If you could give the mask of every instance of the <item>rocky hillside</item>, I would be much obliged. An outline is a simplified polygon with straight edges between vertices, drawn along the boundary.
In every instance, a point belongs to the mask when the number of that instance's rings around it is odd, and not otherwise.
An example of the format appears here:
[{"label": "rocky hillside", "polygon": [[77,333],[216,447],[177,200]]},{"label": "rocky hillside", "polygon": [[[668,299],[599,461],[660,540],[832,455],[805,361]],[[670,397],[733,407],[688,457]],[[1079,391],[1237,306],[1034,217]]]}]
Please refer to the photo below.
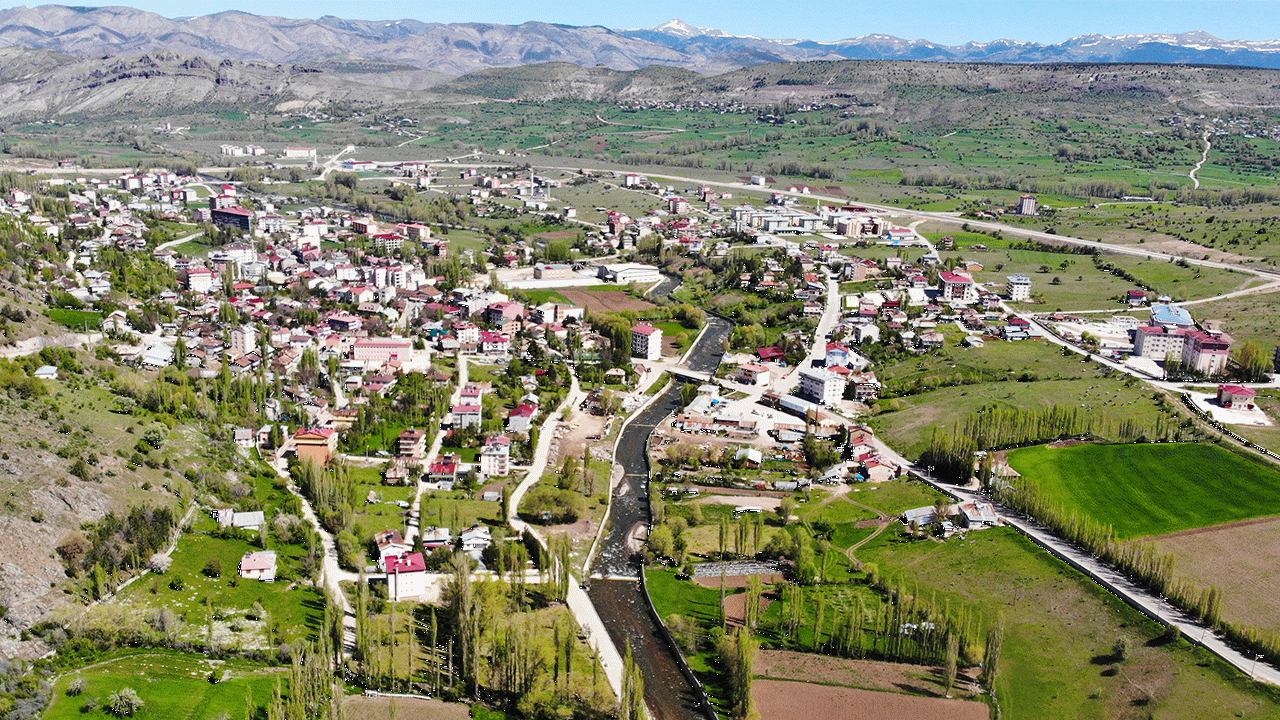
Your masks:
[{"label": "rocky hillside", "polygon": [[83,60],[36,51],[7,48],[0,52],[0,117],[17,118],[56,118],[60,116],[113,116],[133,114],[157,114],[195,110],[210,112],[226,109],[251,112],[289,109],[343,102],[355,105],[396,104],[416,99],[418,94],[392,87],[376,87],[359,82],[360,74],[341,75],[301,66],[250,63],[228,60],[213,63],[199,56],[182,56],[170,51],[156,51],[139,57]]},{"label": "rocky hillside", "polygon": [[1065,103],[1099,108],[1150,107],[1181,108],[1188,111],[1220,111],[1233,108],[1256,110],[1280,107],[1280,73],[1264,69],[1141,65],[1003,65],[867,61],[779,63],[754,66],[707,78],[667,67],[628,72],[560,65],[547,65],[480,71],[440,86],[440,90],[505,99],[582,99],[650,104],[661,102],[766,105],[818,103],[855,106],[860,114],[887,114],[904,121],[934,117],[965,120],[1016,102],[1018,113],[1053,115]]}]

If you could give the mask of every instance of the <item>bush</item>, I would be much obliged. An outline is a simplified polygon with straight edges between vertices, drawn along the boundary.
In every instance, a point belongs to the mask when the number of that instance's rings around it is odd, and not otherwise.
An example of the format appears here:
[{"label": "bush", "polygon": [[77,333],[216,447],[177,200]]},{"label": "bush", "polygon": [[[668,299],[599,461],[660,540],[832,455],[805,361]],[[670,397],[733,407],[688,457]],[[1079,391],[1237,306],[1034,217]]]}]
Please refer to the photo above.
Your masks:
[{"label": "bush", "polygon": [[145,704],[133,689],[126,687],[115,693],[109,695],[106,701],[108,711],[117,717],[131,717],[141,710]]},{"label": "bush", "polygon": [[67,689],[66,694],[73,697],[81,695],[85,689],[86,683],[85,679],[82,676],[71,681]]},{"label": "bush", "polygon": [[220,558],[210,558],[206,563],[202,571],[204,575],[210,578],[220,578],[222,571],[222,564]]},{"label": "bush", "polygon": [[1112,649],[1112,656],[1115,662],[1122,662],[1127,659],[1129,652],[1129,642],[1127,638],[1122,637],[1117,639]]}]

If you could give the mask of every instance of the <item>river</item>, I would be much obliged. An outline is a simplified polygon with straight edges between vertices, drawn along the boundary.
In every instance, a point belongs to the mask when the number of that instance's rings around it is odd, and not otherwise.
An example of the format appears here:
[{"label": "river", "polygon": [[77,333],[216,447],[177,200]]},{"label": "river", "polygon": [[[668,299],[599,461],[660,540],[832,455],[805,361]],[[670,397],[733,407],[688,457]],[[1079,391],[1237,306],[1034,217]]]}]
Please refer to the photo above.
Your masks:
[{"label": "river", "polygon": [[[711,709],[702,707],[700,693],[682,672],[676,654],[650,612],[638,579],[641,567],[639,538],[650,521],[648,439],[656,425],[680,407],[681,383],[673,382],[654,401],[631,420],[618,439],[615,460],[624,470],[624,476],[615,489],[608,528],[592,564],[589,595],[619,652],[624,655],[629,647],[644,678],[646,703],[655,720],[706,720]],[[723,343],[732,329],[732,323],[709,315],[706,329],[688,355],[686,364],[691,371],[714,372],[723,357]],[[659,287],[667,292],[674,288]]]}]

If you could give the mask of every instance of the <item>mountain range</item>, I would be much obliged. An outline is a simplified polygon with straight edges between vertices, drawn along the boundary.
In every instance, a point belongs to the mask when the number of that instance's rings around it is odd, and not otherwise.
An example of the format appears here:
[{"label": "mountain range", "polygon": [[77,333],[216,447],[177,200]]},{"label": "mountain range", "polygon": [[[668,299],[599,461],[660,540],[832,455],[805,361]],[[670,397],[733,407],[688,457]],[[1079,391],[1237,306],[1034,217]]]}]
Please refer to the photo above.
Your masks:
[{"label": "mountain range", "polygon": [[1087,35],[1052,44],[1006,40],[950,46],[874,33],[832,42],[738,36],[673,20],[653,28],[618,30],[601,27],[528,22],[518,25],[350,20],[327,16],[316,19],[291,19],[231,11],[204,16],[173,19],[129,7],[88,8],[45,5],[32,8],[16,7],[0,11],[0,45],[50,50],[80,57],[135,55],[161,50],[210,59],[302,64],[345,71],[425,70],[453,77],[482,69],[554,62],[629,71],[655,65],[681,67],[707,76],[764,63],[847,59],[1006,63],[1160,63],[1237,65],[1280,69],[1280,41],[1225,41],[1205,32],[1119,36]]}]

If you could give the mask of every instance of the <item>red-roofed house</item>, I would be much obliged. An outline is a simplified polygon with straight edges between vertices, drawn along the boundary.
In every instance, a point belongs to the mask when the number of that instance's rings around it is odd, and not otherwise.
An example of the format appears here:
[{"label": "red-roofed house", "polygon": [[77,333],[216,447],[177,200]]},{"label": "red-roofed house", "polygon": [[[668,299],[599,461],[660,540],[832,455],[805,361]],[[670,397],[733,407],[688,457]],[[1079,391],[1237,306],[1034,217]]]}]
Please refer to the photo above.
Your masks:
[{"label": "red-roofed house", "polygon": [[649,324],[640,324],[632,327],[632,341],[631,356],[645,360],[657,360],[661,359],[662,330]]},{"label": "red-roofed house", "polygon": [[425,561],[422,553],[409,553],[404,555],[388,557],[385,562],[389,597],[396,602],[420,597],[425,594],[427,586],[426,581],[427,577]]},{"label": "red-roofed house", "polygon": [[757,349],[756,353],[760,360],[765,362],[781,360],[785,356],[785,352],[779,346],[770,346]]},{"label": "red-roofed house", "polygon": [[530,404],[523,404],[518,406],[512,411],[508,417],[507,429],[511,432],[528,433],[531,427],[533,417],[536,413],[537,407]]},{"label": "red-roofed house", "polygon": [[432,482],[451,482],[456,479],[458,470],[458,460],[456,455],[450,453],[442,455],[437,461],[431,464],[428,470],[428,479]]},{"label": "red-roofed house", "polygon": [[454,419],[454,427],[459,428],[463,428],[471,426],[479,426],[481,422],[482,405],[460,404],[452,406],[452,412]]},{"label": "red-roofed house", "polygon": [[1219,385],[1217,401],[1225,408],[1245,409],[1252,410],[1256,408],[1255,401],[1255,391],[1251,388],[1235,385]]},{"label": "red-roofed house", "polygon": [[248,579],[255,579],[265,582],[274,582],[277,566],[277,559],[275,551],[266,550],[246,553],[241,560],[238,568],[240,577]]},{"label": "red-roofed house", "polygon": [[939,273],[942,300],[952,302],[974,302],[977,298],[977,289],[972,277],[966,273],[945,271]]},{"label": "red-roofed house", "polygon": [[295,433],[294,440],[298,459],[303,462],[310,461],[321,467],[325,466],[336,449],[337,435],[332,428],[302,428]]},{"label": "red-roofed house", "polygon": [[398,438],[398,454],[402,457],[406,457],[420,459],[425,455],[426,447],[426,430],[410,428],[403,431]]}]

